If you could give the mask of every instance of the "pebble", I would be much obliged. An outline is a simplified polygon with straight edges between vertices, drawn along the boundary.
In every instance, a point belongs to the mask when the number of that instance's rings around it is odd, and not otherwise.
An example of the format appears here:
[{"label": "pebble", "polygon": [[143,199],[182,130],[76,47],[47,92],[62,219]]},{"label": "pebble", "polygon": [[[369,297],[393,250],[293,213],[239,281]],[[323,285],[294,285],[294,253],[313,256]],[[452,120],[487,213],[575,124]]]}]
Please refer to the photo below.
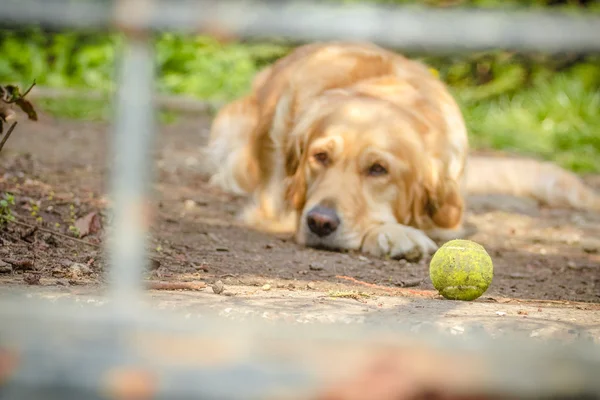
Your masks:
[{"label": "pebble", "polygon": [[319,271],[324,269],[323,265],[320,263],[310,263],[309,265],[309,269],[315,271]]},{"label": "pebble", "polygon": [[310,282],[307,284],[307,288],[313,290],[317,287],[315,285],[314,282]]},{"label": "pebble", "polygon": [[221,294],[224,290],[225,288],[223,283],[221,280],[217,280],[212,286],[212,289],[215,294]]},{"label": "pebble", "polygon": [[271,289],[271,285],[270,284],[266,284],[262,286],[262,290],[265,291],[269,291]]},{"label": "pebble", "polygon": [[69,274],[71,278],[77,278],[82,276],[83,275],[87,275],[91,273],[91,270],[87,265],[79,263],[74,263],[70,265],[69,270]]},{"label": "pebble", "polygon": [[587,253],[596,253],[600,252],[600,240],[594,239],[586,239],[581,242],[581,248]]},{"label": "pebble", "polygon": [[194,200],[189,199],[184,202],[184,208],[187,210],[191,210],[195,208],[197,204],[196,203]]}]

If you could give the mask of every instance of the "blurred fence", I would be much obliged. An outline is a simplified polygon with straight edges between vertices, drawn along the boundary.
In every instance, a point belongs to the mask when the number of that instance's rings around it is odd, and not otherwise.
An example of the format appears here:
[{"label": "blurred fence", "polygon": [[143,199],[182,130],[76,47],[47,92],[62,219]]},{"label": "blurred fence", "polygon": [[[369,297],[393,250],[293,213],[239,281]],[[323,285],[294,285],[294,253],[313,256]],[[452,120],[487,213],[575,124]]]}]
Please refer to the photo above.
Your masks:
[{"label": "blurred fence", "polygon": [[[550,52],[594,52],[600,50],[600,17],[587,15],[563,15],[554,13],[435,10],[365,6],[339,6],[293,2],[137,0],[104,1],[66,0],[1,0],[0,5],[0,24],[11,27],[34,24],[59,29],[120,29],[127,37],[121,60],[112,143],[112,194],[114,217],[107,242],[110,265],[110,308],[95,309],[78,305],[3,301],[0,308],[0,399],[151,398],[204,398],[227,399],[271,398],[310,398],[327,382],[354,373],[374,360],[384,362],[397,385],[405,378],[405,387],[462,394],[482,394],[489,398],[600,398],[600,349],[589,342],[571,346],[494,341],[475,331],[466,333],[460,341],[438,334],[424,335],[406,327],[396,327],[396,333],[367,327],[295,327],[234,324],[209,318],[189,322],[152,313],[141,306],[146,228],[144,214],[148,186],[152,179],[150,154],[154,140],[153,51],[149,38],[152,31],[167,30],[208,33],[226,38],[281,37],[300,41],[334,39],[366,40],[397,48],[442,52],[472,51],[498,48]],[[393,362],[384,361],[393,354]]]}]

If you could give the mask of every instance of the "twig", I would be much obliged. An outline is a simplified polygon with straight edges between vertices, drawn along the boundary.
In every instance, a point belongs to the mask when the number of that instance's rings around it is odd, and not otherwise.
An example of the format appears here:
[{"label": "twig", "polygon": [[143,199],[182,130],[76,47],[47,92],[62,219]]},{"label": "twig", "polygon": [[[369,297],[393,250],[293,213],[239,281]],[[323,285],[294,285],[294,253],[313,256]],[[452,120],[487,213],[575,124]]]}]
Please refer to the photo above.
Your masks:
[{"label": "twig", "polygon": [[150,290],[182,290],[197,291],[206,288],[206,283],[202,282],[177,282],[155,281],[146,281],[146,288]]},{"label": "twig", "polygon": [[41,231],[69,240],[86,245],[98,248],[102,247],[100,245],[83,240],[72,237],[52,230],[40,227],[33,225],[20,221],[12,221],[13,223],[27,227],[32,228],[36,228]]},{"label": "twig", "polygon": [[391,288],[358,280],[352,277],[347,276],[343,276],[337,275],[336,278],[345,280],[375,289],[382,290],[392,294],[401,293],[408,293],[421,296],[431,297],[435,296],[436,292],[428,290],[399,289]]},{"label": "twig", "polygon": [[6,142],[11,135],[13,131],[17,124],[17,121],[15,121],[9,128],[5,135],[3,136],[1,141],[0,144],[0,152],[1,152]]}]

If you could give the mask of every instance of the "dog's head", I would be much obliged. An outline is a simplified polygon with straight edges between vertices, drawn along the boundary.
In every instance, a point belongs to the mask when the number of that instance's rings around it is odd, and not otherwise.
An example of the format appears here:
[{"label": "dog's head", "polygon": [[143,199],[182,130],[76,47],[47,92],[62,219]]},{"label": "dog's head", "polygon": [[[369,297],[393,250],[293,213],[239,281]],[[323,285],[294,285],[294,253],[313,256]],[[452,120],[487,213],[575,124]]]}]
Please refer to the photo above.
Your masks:
[{"label": "dog's head", "polygon": [[424,143],[425,128],[419,120],[390,103],[369,96],[348,96],[342,91],[335,91],[316,100],[297,122],[284,145],[288,178],[287,198],[298,213],[297,241],[309,246],[333,249],[358,249],[369,231],[381,224],[392,223],[419,225],[426,219],[439,227],[452,227],[458,223],[462,215],[462,202],[455,183],[439,176],[438,158],[426,150]]}]

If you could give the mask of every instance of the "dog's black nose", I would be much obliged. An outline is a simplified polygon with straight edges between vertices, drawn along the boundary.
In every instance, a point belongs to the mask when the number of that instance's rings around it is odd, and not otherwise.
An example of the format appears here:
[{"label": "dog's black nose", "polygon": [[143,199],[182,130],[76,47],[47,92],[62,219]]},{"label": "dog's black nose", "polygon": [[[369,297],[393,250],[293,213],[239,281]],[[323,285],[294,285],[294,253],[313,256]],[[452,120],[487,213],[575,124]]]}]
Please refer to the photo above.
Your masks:
[{"label": "dog's black nose", "polygon": [[324,237],[329,235],[337,229],[340,223],[340,219],[334,209],[322,206],[316,206],[307,213],[307,225],[312,232],[320,237]]}]

